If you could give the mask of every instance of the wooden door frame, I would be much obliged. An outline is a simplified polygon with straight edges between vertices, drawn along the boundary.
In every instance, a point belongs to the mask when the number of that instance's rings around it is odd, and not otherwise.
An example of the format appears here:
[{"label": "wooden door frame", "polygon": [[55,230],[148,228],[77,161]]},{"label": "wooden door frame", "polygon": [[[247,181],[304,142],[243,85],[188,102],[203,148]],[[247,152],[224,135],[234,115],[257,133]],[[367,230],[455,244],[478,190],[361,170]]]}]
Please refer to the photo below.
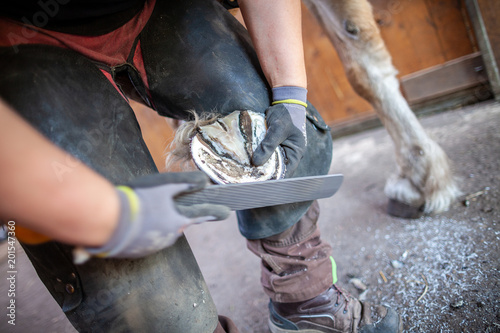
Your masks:
[{"label": "wooden door frame", "polygon": [[[490,41],[485,23],[478,0],[464,0],[470,17],[477,41],[482,57],[491,88],[491,90],[496,100],[500,100],[500,80],[499,65],[496,60],[493,48]],[[500,30],[497,26],[496,30]],[[495,51],[499,52],[500,50],[498,49]]]}]

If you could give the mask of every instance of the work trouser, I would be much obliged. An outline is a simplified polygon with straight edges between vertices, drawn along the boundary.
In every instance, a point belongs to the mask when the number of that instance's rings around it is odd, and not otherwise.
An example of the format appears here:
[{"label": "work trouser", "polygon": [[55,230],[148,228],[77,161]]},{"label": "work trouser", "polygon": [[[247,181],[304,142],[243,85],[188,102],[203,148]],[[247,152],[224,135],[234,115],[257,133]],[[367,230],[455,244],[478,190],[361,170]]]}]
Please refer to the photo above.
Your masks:
[{"label": "work trouser", "polygon": [[[158,172],[143,140],[139,126],[125,96],[139,99],[162,115],[179,119],[188,119],[188,110],[226,114],[236,110],[247,109],[262,112],[269,106],[270,92],[246,32],[231,15],[214,0],[147,2],[143,11],[121,28],[108,34],[95,37],[75,36],[27,27],[8,20],[0,20],[0,96],[46,137],[115,184],[122,184],[136,177]],[[174,245],[148,257],[134,260],[114,259],[92,259],[80,266],[72,264],[71,247],[57,242],[24,247],[40,278],[76,328],[83,332],[212,332],[221,329],[215,307],[201,273],[185,237],[181,237]],[[327,245],[323,244],[317,235],[314,210],[309,202],[237,212],[241,233],[253,244],[273,245],[277,247],[248,245],[267,263],[274,257],[278,263],[294,243],[318,247],[319,256],[308,258],[298,255],[299,270],[291,270],[287,276],[280,276],[277,266],[263,264],[263,286],[274,300],[299,300],[313,297],[328,287],[331,272]],[[315,109],[310,105],[307,120],[308,148],[294,176],[326,174],[331,158],[331,139],[328,129]],[[55,174],[62,181],[77,160],[52,162]],[[310,279],[311,288],[305,293],[299,290],[309,272],[325,272],[326,277]],[[286,278],[287,283],[271,283],[281,277]],[[232,327],[231,322],[223,321],[226,328]],[[302,269],[312,264],[320,268]]]}]

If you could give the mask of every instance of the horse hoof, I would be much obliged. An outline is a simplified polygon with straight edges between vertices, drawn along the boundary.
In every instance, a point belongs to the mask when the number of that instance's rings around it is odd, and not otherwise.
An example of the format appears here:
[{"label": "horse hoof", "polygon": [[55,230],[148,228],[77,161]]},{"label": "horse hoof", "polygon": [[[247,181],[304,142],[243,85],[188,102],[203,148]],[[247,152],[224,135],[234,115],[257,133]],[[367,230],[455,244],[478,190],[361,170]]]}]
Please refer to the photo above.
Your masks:
[{"label": "horse hoof", "polygon": [[419,218],[423,215],[424,211],[424,204],[418,207],[409,205],[400,201],[393,199],[389,199],[387,210],[388,214],[395,217],[410,219],[415,219]]}]

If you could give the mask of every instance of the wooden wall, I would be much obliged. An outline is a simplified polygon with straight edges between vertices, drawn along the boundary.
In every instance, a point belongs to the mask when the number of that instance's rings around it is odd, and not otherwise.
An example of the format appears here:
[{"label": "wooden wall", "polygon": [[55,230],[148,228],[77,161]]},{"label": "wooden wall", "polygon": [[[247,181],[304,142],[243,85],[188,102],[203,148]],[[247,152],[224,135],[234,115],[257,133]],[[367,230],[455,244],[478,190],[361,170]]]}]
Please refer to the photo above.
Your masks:
[{"label": "wooden wall", "polygon": [[[398,78],[476,52],[477,48],[473,33],[470,26],[465,6],[462,0],[369,0],[373,7],[374,14],[384,40],[392,56],[394,65],[399,71]],[[372,107],[358,96],[351,88],[343,71],[341,63],[327,36],[321,29],[311,14],[303,7],[303,21],[305,52],[308,76],[309,99],[318,109],[328,123],[333,124],[361,118],[373,114]]]}]

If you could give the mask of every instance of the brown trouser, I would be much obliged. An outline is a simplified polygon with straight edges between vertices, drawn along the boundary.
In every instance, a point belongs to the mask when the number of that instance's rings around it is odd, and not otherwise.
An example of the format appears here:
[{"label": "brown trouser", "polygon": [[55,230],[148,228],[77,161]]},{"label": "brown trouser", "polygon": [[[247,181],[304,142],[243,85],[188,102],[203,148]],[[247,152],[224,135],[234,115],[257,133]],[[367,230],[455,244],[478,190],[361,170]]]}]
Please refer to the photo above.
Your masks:
[{"label": "brown trouser", "polygon": [[282,233],[264,239],[252,240],[247,241],[248,248],[262,259],[262,271],[261,282],[265,292],[274,302],[296,302],[303,301],[313,298],[329,288],[334,282],[334,269],[332,269],[331,246],[321,240],[319,231],[316,224],[319,216],[319,204],[315,201],[304,216],[294,225]]},{"label": "brown trouser", "polygon": [[[321,240],[319,231],[316,224],[319,216],[319,204],[315,201],[304,216],[294,225],[282,233],[263,239],[247,241],[248,248],[262,259],[261,272],[262,270],[261,282],[265,292],[274,302],[299,302],[313,298],[329,288],[335,282],[334,269],[332,269],[331,246]],[[229,318],[219,316],[219,323],[214,333],[238,333],[236,326]]]}]

